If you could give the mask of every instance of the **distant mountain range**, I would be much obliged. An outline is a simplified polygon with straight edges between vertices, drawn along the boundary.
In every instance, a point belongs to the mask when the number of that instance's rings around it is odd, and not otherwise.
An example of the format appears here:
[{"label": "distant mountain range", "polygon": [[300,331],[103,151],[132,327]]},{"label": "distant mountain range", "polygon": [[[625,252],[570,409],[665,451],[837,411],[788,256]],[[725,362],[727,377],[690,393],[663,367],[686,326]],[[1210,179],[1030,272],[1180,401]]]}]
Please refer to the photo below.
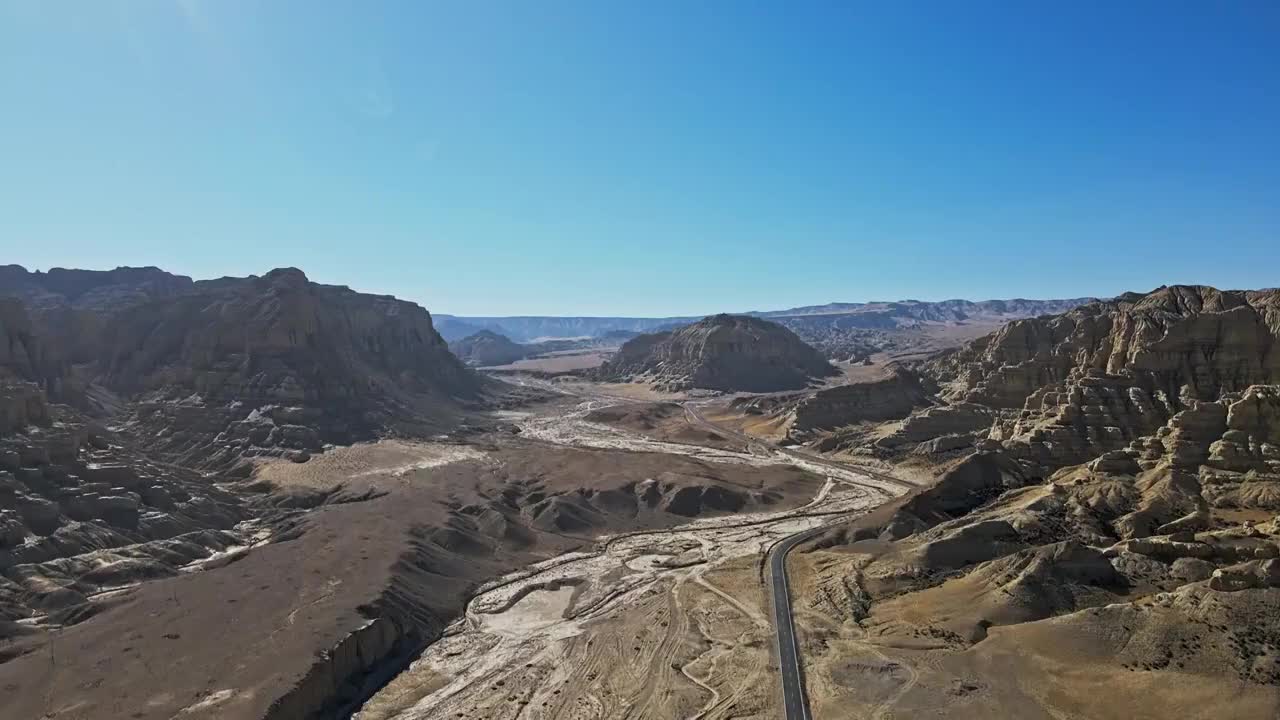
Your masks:
[{"label": "distant mountain range", "polygon": [[[824,332],[834,329],[889,330],[917,327],[926,324],[1002,323],[1009,320],[1061,313],[1088,302],[1094,298],[1039,300],[1016,299],[979,301],[953,300],[934,302],[907,300],[895,302],[835,303],[770,311],[754,311],[741,314],[767,318],[786,326],[805,337],[805,331]],[[641,333],[665,330],[698,321],[702,316],[658,317],[561,317],[541,316],[473,317],[434,314],[436,328],[447,341],[454,341],[485,330],[499,333],[519,343],[554,338],[597,337],[610,332],[623,331]]]},{"label": "distant mountain range", "polygon": [[701,316],[656,318],[523,316],[501,317],[466,317],[438,314],[433,314],[437,330],[447,342],[460,339],[484,330],[499,333],[514,341],[522,343],[553,339],[599,337],[612,332],[641,333],[658,331],[701,320]]}]

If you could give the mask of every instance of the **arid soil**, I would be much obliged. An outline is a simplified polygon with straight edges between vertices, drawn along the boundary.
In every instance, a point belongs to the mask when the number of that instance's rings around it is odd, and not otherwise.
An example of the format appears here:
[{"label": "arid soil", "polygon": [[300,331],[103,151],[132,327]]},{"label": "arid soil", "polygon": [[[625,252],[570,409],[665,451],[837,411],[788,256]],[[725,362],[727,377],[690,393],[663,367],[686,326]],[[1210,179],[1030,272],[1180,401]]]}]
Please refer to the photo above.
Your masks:
[{"label": "arid soil", "polygon": [[730,435],[710,429],[692,420],[682,404],[670,402],[666,403],[624,403],[588,413],[584,419],[593,422],[616,426],[657,440],[713,447],[722,447],[739,451],[748,451],[748,444]]},{"label": "arid soil", "polygon": [[[366,456],[349,464],[370,473],[385,459],[384,470],[355,480],[344,470],[323,480],[294,473],[285,497],[300,503],[320,503],[299,526],[278,528],[275,540],[235,557],[227,565],[144,584],[97,601],[89,620],[24,638],[17,657],[0,665],[0,680],[6,689],[7,718],[185,717],[259,718],[300,716],[272,710],[274,702],[305,685],[315,662],[356,630],[370,624],[370,608],[389,599],[388,593],[412,593],[421,599],[421,612],[448,616],[458,597],[487,573],[499,573],[530,555],[517,547],[464,557],[425,534],[426,545],[407,562],[415,533],[447,523],[451,512],[439,501],[448,496],[477,498],[485,491],[486,463],[474,461],[396,476],[406,457],[397,450],[388,459],[358,446],[352,454]],[[335,687],[306,689],[318,707]],[[343,464],[338,450],[330,464]],[[429,448],[431,461],[440,456]]]},{"label": "arid soil", "polygon": [[[861,556],[856,550],[801,553],[793,557],[793,584],[799,597],[797,620],[806,660],[806,677],[814,718],[872,717],[1039,718],[1273,718],[1280,709],[1280,693],[1257,674],[1241,678],[1231,669],[1243,653],[1258,668],[1274,674],[1277,637],[1255,624],[1280,610],[1261,591],[1244,612],[1224,606],[1207,587],[1125,598],[1098,592],[1090,609],[1040,621],[1017,622],[1016,617],[1034,617],[1034,613],[992,603],[988,587],[965,578],[876,606],[860,623],[833,608],[833,594]],[[996,621],[977,644],[957,633],[959,627],[977,627]]]},{"label": "arid soil", "polygon": [[768,717],[776,712],[775,672],[770,655],[771,628],[760,581],[760,560],[772,541],[868,506],[886,494],[831,478],[807,505],[792,511],[741,514],[724,518],[700,520],[669,530],[625,534],[604,540],[594,550],[564,555],[498,580],[470,601],[465,617],[368,705],[359,718],[461,718]]},{"label": "arid soil", "polygon": [[557,352],[538,357],[521,359],[508,364],[485,368],[489,370],[558,373],[599,367],[612,353],[608,351],[592,350],[574,351]]},{"label": "arid soil", "polygon": [[[367,705],[366,717],[438,717],[419,703],[432,694],[498,716],[521,707],[504,700],[518,689],[547,717],[573,717],[568,698],[596,699],[604,709],[581,717],[621,717],[629,702],[651,702],[653,718],[707,709],[707,717],[767,716],[773,697],[757,564],[761,549],[775,538],[875,503],[896,489],[791,458],[663,439],[585,419],[619,400],[574,398],[499,418],[521,431],[473,437],[467,444],[388,440],[327,451],[305,462],[263,461],[253,479],[277,501],[306,511],[269,530],[269,542],[222,556],[182,574],[95,598],[89,619],[70,626],[47,625],[3,647],[0,682],[6,691],[6,717],[285,718],[341,713],[398,671],[425,644],[428,654]],[[552,657],[556,677],[578,683],[560,690],[528,686],[527,680],[549,670]],[[482,673],[462,658],[496,659],[495,642],[512,660]],[[431,644],[466,609],[465,619],[443,641]],[[504,695],[488,689],[499,681],[512,689]],[[440,653],[463,653],[433,666]],[[466,602],[479,586],[493,588]]]}]

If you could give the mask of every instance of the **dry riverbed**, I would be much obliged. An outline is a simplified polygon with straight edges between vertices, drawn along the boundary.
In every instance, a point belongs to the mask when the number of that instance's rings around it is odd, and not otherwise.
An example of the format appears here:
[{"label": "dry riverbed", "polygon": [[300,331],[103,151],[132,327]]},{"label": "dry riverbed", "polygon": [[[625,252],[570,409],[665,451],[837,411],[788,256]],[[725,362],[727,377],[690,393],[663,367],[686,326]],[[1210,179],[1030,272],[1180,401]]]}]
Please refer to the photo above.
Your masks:
[{"label": "dry riverbed", "polygon": [[777,712],[777,682],[767,601],[760,571],[768,547],[782,538],[873,506],[899,490],[851,470],[840,470],[760,447],[752,453],[657,441],[584,420],[590,412],[621,400],[591,397],[551,414],[507,414],[505,419],[518,423],[523,437],[564,445],[688,455],[715,462],[754,466],[787,463],[804,466],[828,479],[808,504],[797,509],[700,519],[672,529],[622,534],[601,539],[592,549],[561,555],[486,584],[469,602],[464,616],[406,670],[368,702],[356,716],[362,720],[458,718],[481,720],[640,717],[705,718],[773,717]]}]

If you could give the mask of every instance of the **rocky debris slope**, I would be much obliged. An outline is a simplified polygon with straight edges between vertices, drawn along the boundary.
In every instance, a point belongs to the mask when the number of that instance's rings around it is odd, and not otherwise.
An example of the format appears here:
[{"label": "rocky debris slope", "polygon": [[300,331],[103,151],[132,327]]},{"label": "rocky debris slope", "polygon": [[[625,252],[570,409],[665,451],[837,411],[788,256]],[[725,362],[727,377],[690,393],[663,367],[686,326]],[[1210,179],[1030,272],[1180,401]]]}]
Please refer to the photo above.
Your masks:
[{"label": "rocky debris slope", "polygon": [[716,315],[673,331],[639,336],[625,343],[614,357],[597,370],[597,378],[609,381],[644,380],[667,390],[704,389],[725,391],[770,392],[803,388],[815,380],[837,373],[817,351],[806,345],[789,330],[770,322],[746,316]]},{"label": "rocky debris slope", "polygon": [[[941,465],[936,483],[879,520],[833,533],[818,544],[849,544],[866,550],[826,580],[828,610],[871,628],[938,638],[947,650],[973,657],[993,626],[1018,626],[1019,637],[1033,637],[1021,624],[1050,617],[1077,628],[1104,622],[1109,633],[1135,633],[1135,642],[1123,652],[1124,670],[1153,672],[1199,666],[1211,689],[1226,683],[1280,687],[1280,623],[1261,609],[1280,605],[1280,355],[1280,292],[1221,292],[1212,288],[1178,286],[1086,306],[1056,317],[1013,322],[992,335],[913,369],[936,385],[935,407],[915,412],[879,433],[844,432],[844,449],[890,459],[923,458]],[[1168,647],[1159,635],[1183,632],[1199,623],[1209,623],[1197,646]],[[1120,607],[1146,613],[1154,603],[1162,620],[1139,631]],[[1262,644],[1238,644],[1242,633],[1260,634]]]},{"label": "rocky debris slope", "polygon": [[530,353],[529,348],[513,342],[504,336],[488,330],[484,330],[449,343],[448,348],[456,356],[468,365],[481,367],[490,366],[505,365],[527,357]]},{"label": "rocky debris slope", "polygon": [[25,631],[24,626],[11,624],[21,619],[48,616],[47,621],[59,624],[81,621],[97,610],[87,602],[94,594],[176,574],[182,566],[251,540],[238,524],[252,516],[250,500],[207,477],[189,470],[156,464],[118,444],[113,436],[65,406],[55,406],[29,416],[31,424],[19,431],[0,432],[0,639]]}]

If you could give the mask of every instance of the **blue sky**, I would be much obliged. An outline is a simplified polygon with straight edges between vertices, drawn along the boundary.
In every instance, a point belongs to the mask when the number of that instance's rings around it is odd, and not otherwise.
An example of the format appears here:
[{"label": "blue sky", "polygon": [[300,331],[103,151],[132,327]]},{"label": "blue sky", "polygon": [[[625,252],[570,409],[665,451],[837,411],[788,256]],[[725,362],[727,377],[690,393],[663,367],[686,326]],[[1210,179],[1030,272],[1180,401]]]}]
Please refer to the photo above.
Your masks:
[{"label": "blue sky", "polygon": [[667,315],[782,307],[831,301],[1104,295],[1179,281],[1252,288],[1280,284],[1280,2],[647,2],[353,2],[214,0],[0,0],[0,260],[40,268],[152,264],[197,277],[259,273],[284,264],[301,267],[314,279],[410,298],[434,311],[467,314]]}]

